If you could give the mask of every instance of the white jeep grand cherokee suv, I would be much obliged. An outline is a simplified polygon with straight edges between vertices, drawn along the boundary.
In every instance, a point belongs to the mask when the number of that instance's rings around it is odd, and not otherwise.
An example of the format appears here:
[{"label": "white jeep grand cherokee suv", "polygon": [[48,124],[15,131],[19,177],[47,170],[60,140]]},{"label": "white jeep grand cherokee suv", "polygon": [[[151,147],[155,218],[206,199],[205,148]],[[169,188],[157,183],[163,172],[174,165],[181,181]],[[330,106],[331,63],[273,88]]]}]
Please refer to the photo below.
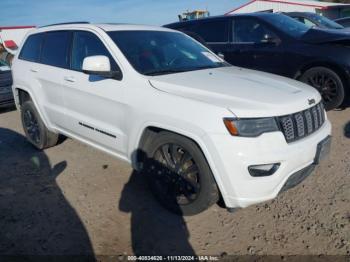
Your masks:
[{"label": "white jeep grand cherokee suv", "polygon": [[265,73],[230,66],[206,48],[183,33],[164,28],[150,26],[76,23],[47,26],[30,32],[13,62],[13,90],[17,106],[20,110],[24,129],[28,140],[39,149],[55,146],[59,134],[74,138],[130,163],[148,177],[153,193],[165,207],[174,212],[186,215],[199,213],[218,201],[221,196],[228,209],[243,207],[274,198],[282,191],[298,183],[306,177],[329,150],[331,127],[322,105],[320,96],[313,88],[293,80]]}]

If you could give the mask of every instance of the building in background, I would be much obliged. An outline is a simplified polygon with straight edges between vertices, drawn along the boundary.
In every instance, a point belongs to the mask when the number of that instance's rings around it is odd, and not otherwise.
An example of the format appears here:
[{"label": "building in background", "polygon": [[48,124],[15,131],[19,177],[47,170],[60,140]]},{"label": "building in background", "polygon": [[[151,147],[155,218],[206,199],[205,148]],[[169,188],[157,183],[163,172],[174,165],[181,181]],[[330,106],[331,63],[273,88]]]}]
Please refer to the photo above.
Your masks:
[{"label": "building in background", "polygon": [[0,25],[0,42],[6,50],[8,52],[12,54],[14,54],[18,48],[27,32],[36,27],[34,26],[23,26],[1,27]]},{"label": "building in background", "polygon": [[239,13],[265,12],[313,12],[327,17],[333,19],[345,17],[350,16],[350,4],[345,4],[324,2],[304,0],[253,0],[249,2],[226,13],[228,15]]}]

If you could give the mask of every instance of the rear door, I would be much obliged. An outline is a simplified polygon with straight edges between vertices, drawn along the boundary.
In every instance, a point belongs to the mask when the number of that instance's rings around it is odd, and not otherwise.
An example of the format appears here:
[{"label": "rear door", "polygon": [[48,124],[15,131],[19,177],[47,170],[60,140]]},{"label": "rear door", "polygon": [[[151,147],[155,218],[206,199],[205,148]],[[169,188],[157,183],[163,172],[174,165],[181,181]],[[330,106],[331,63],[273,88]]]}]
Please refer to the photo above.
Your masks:
[{"label": "rear door", "polygon": [[16,77],[19,79],[27,79],[26,83],[16,83],[21,85],[23,84],[30,85],[29,89],[35,90],[35,98],[42,112],[47,116],[51,123],[59,127],[64,120],[64,112],[62,90],[62,77],[69,64],[68,59],[70,40],[70,33],[67,31],[50,31],[50,32],[35,34],[28,37],[19,55],[19,59],[21,60],[21,71],[22,76]]},{"label": "rear door", "polygon": [[49,115],[50,120],[57,126],[61,127],[65,117],[65,112],[63,98],[63,83],[62,78],[69,66],[69,54],[71,38],[71,34],[70,31],[56,31],[45,33],[40,59],[40,64],[32,66],[32,74],[37,74],[42,85],[42,89],[45,95],[45,110]]},{"label": "rear door", "polygon": [[70,133],[77,135],[94,144],[125,155],[126,149],[124,127],[125,114],[126,108],[124,101],[125,81],[100,77],[95,75],[89,75],[82,72],[83,61],[85,57],[97,55],[103,55],[108,57],[110,61],[112,70],[116,70],[118,66],[110,51],[100,38],[95,33],[88,31],[74,31],[71,52],[71,57],[70,70],[66,70],[62,78],[64,82],[64,102],[66,110],[66,114],[65,129]]}]

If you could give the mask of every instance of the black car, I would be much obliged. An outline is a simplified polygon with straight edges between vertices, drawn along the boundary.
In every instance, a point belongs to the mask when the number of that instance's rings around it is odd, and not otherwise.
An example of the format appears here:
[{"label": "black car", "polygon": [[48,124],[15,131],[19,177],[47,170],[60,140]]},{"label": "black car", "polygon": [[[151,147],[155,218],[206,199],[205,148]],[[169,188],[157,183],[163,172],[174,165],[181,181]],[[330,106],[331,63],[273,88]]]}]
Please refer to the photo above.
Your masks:
[{"label": "black car", "polygon": [[349,28],[350,26],[350,17],[344,17],[346,18],[342,18],[334,20],[335,22],[341,25],[346,28]]},{"label": "black car", "polygon": [[206,45],[232,65],[268,72],[296,79],[311,85],[321,92],[326,109],[334,109],[342,104],[349,90],[350,70],[350,34],[335,30],[324,30],[311,28],[283,14],[269,13],[252,13],[227,16],[221,16],[176,23],[165,25],[166,27],[182,31]]},{"label": "black car", "polygon": [[0,108],[8,107],[14,105],[14,100],[12,92],[12,76],[11,71],[9,66],[5,61],[1,60],[0,61]]},{"label": "black car", "polygon": [[315,27],[323,29],[335,29],[340,30],[349,31],[349,29],[347,29],[343,26],[339,24],[338,23],[318,14],[310,12],[286,12],[282,13],[284,14],[295,19],[300,22],[301,22],[310,27]]}]

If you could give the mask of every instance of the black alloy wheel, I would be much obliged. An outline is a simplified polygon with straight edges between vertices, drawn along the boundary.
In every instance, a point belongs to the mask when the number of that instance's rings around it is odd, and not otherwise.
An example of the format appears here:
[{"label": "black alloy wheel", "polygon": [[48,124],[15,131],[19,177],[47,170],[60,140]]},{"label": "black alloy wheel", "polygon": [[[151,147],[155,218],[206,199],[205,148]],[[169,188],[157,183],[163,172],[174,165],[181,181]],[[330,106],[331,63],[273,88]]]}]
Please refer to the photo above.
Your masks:
[{"label": "black alloy wheel", "polygon": [[144,161],[144,170],[147,176],[149,187],[156,199],[168,210],[179,215],[195,215],[207,209],[219,200],[220,193],[213,174],[209,165],[203,153],[197,144],[192,140],[186,137],[173,133],[164,131],[151,135],[141,150],[145,152]]},{"label": "black alloy wheel", "polygon": [[23,103],[20,108],[21,114],[22,125],[27,138],[30,143],[34,145],[38,149],[44,149],[56,145],[58,140],[59,134],[51,132],[45,125],[40,116],[32,100],[28,100]]},{"label": "black alloy wheel", "polygon": [[155,185],[164,198],[168,198],[170,202],[175,199],[178,205],[186,205],[191,203],[197,199],[200,189],[199,170],[192,156],[182,147],[176,144],[169,143],[161,146],[157,149],[154,155],[154,160],[160,164],[160,167],[157,173]]},{"label": "black alloy wheel", "polygon": [[23,124],[26,134],[28,134],[29,138],[36,144],[40,144],[41,142],[41,138],[40,129],[38,121],[32,111],[28,109],[26,109],[23,113]]},{"label": "black alloy wheel", "polygon": [[301,78],[301,81],[310,85],[317,89],[321,95],[323,100],[324,105],[327,110],[335,109],[341,105],[343,101],[345,96],[344,91],[344,87],[341,79],[334,71],[327,68],[321,67],[315,67],[307,70]]}]

